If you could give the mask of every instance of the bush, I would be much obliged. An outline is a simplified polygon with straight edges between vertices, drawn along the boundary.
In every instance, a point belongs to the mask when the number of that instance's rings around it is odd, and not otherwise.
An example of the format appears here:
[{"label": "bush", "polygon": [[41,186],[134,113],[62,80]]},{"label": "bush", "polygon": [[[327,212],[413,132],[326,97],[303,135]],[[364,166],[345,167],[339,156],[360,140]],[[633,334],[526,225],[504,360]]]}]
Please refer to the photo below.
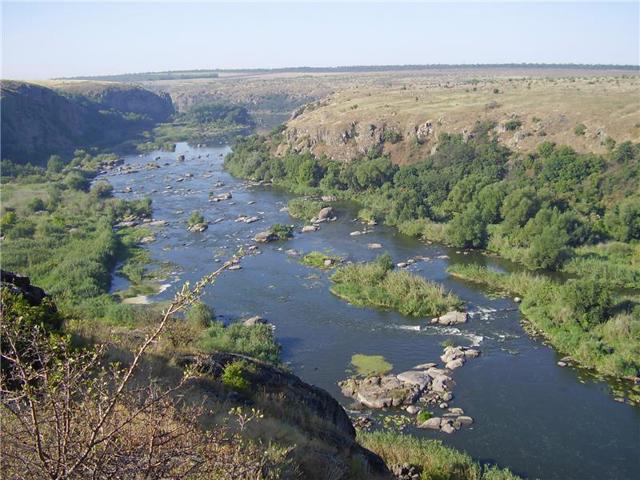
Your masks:
[{"label": "bush", "polygon": [[113,186],[109,182],[101,180],[95,183],[91,188],[90,192],[98,198],[108,198],[112,196]]},{"label": "bush", "polygon": [[587,128],[583,123],[578,123],[580,124],[577,124],[574,130],[575,135],[578,136],[584,136],[586,132]]},{"label": "bush", "polygon": [[46,210],[46,206],[44,201],[40,198],[39,197],[35,197],[28,203],[27,207],[30,211],[34,212],[38,212]]},{"label": "bush", "polygon": [[195,302],[186,314],[186,319],[189,324],[199,329],[204,329],[210,326],[215,317],[213,309],[203,302]]},{"label": "bush", "polygon": [[269,231],[271,234],[276,236],[278,240],[285,240],[293,237],[293,227],[285,225],[279,224],[275,224],[270,227]]},{"label": "bush", "polygon": [[78,171],[72,171],[65,176],[64,182],[67,187],[73,190],[84,191],[88,190],[90,183],[88,179],[84,175]]},{"label": "bush", "polygon": [[234,390],[244,392],[248,391],[251,386],[247,377],[251,370],[250,364],[244,360],[239,360],[234,362],[227,364],[224,369],[221,379],[224,385]]},{"label": "bush", "polygon": [[563,289],[563,297],[567,305],[572,311],[575,316],[575,320],[584,330],[588,330],[594,326],[605,322],[610,314],[613,302],[612,293],[608,285],[602,283],[591,279],[580,279],[567,282]]},{"label": "bush", "polygon": [[431,412],[425,410],[421,410],[417,415],[417,420],[418,424],[422,424],[434,416]]},{"label": "bush", "polygon": [[507,131],[514,131],[518,129],[522,126],[522,123],[520,119],[514,118],[516,119],[511,119],[505,122],[504,126]]},{"label": "bush", "polygon": [[193,211],[188,219],[188,226],[191,227],[197,224],[200,224],[205,222],[204,216],[203,216],[201,212],[197,211]]},{"label": "bush", "polygon": [[[305,255],[300,261],[304,265],[316,268],[326,269],[327,268],[332,268],[342,260],[338,257],[327,255],[321,252],[314,251]],[[328,260],[332,261],[330,265],[325,265],[325,262]]]}]

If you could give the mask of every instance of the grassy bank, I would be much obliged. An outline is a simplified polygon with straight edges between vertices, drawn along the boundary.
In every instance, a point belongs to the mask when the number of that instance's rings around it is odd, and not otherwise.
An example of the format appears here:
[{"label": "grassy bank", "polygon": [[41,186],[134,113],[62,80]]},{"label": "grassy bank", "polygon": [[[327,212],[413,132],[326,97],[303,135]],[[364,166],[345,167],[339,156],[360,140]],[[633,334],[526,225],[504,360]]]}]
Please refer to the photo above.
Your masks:
[{"label": "grassy bank", "polygon": [[359,431],[357,438],[360,444],[379,455],[390,466],[407,464],[418,467],[421,480],[449,479],[462,480],[516,480],[520,478],[506,469],[502,469],[494,466],[482,466],[468,455],[458,450],[445,446],[438,440],[420,439],[412,436],[388,432],[367,432]]},{"label": "grassy bank", "polygon": [[334,267],[343,260],[340,257],[328,255],[318,251],[313,251],[303,256],[300,262],[304,265],[316,268],[325,269]]},{"label": "grassy bank", "polygon": [[117,263],[122,262],[122,272],[131,282],[133,287],[140,287],[148,281],[145,263],[150,259],[138,245],[139,240],[150,233],[145,228],[129,227],[114,231],[113,226],[121,220],[141,219],[151,216],[151,206],[148,200],[126,201],[113,198],[111,186],[102,180],[90,186],[102,162],[114,160],[112,156],[93,157],[79,150],[68,165],[52,161],[48,169],[37,168],[27,174],[20,172],[13,176],[3,176],[2,235],[3,268],[30,276],[33,283],[40,286],[54,296],[63,313],[71,316],[98,319],[110,324],[128,324],[132,317],[131,307],[117,303],[108,293],[111,283],[111,275]]},{"label": "grassy bank", "polygon": [[442,286],[428,281],[421,277],[403,270],[394,270],[389,262],[383,261],[384,256],[372,263],[347,265],[338,269],[331,277],[333,284],[331,288],[332,293],[354,305],[367,307],[368,306],[397,311],[403,315],[417,317],[437,316],[462,306],[460,299],[450,292],[446,292]]},{"label": "grassy bank", "polygon": [[602,374],[619,378],[636,378],[640,371],[640,309],[635,298],[613,294],[606,284],[587,279],[570,281],[565,284],[560,284],[539,275],[528,273],[501,274],[476,265],[453,265],[448,269],[452,275],[465,280],[485,285],[496,291],[522,296],[520,308],[523,314],[536,330],[543,334],[557,350],[572,357],[575,361]]}]

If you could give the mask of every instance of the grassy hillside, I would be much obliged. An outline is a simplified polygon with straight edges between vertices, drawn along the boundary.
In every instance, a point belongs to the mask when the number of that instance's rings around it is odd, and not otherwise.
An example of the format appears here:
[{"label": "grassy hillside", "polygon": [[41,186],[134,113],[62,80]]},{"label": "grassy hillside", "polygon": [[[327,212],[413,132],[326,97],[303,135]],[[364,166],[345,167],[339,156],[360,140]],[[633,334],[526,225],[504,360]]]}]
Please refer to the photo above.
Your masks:
[{"label": "grassy hillside", "polygon": [[500,141],[516,151],[531,152],[544,140],[570,146],[580,152],[606,152],[609,139],[640,141],[640,98],[637,94],[640,84],[639,76],[630,75],[622,77],[513,78],[442,80],[429,82],[422,79],[410,79],[401,85],[367,85],[339,91],[318,103],[310,105],[296,118],[287,123],[287,145],[298,151],[306,150],[340,160],[352,159],[373,149],[389,153],[393,161],[401,164],[419,160],[436,146],[438,136],[443,132],[469,134],[478,120],[493,123],[495,133]]}]

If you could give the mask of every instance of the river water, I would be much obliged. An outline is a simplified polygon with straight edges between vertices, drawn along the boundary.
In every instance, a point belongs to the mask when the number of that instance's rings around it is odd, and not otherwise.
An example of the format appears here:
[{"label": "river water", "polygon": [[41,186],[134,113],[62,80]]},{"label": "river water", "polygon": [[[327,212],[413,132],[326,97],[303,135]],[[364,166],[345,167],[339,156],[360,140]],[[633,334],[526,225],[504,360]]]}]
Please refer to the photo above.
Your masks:
[{"label": "river water", "polygon": [[[368,235],[350,236],[351,231],[363,229],[354,219],[356,211],[350,204],[337,205],[339,221],[322,225],[318,232],[301,234],[298,229],[293,240],[260,245],[261,254],[244,258],[242,270],[226,272],[202,297],[226,323],[257,314],[274,323],[277,339],[283,345],[283,358],[302,379],[325,389],[348,408],[352,402],[341,395],[337,382],[347,377],[352,354],[383,355],[397,373],[425,362],[439,362],[443,342],[449,340],[462,345],[478,344],[482,355],[456,370],[453,406],[460,407],[475,420],[474,424],[452,434],[408,428],[408,433],[441,440],[446,444],[464,450],[481,462],[494,462],[528,478],[557,479],[640,479],[640,408],[616,402],[606,385],[570,368],[557,367],[559,355],[539,340],[529,337],[520,325],[517,305],[509,298],[493,298],[479,288],[452,278],[446,270],[450,263],[474,262],[498,269],[512,269],[508,263],[482,255],[457,253],[455,249],[425,244],[402,235],[390,228],[378,225]],[[147,246],[156,262],[168,261],[175,265],[164,291],[150,300],[169,299],[185,280],[193,282],[216,268],[216,261],[230,257],[240,245],[252,244],[251,237],[275,223],[296,224],[282,209],[293,196],[270,187],[253,186],[226,173],[221,163],[229,147],[195,149],[179,143],[175,153],[159,152],[126,158],[126,164],[141,166],[159,157],[160,169],[143,169],[131,174],[106,174],[119,197],[130,199],[147,196],[153,199],[153,218],[170,222],[167,227],[156,229],[157,240]],[[446,285],[465,301],[471,319],[457,328],[429,326],[427,319],[410,319],[395,313],[351,306],[329,293],[329,273],[302,266],[297,258],[284,252],[291,249],[304,253],[317,249],[355,261],[369,260],[387,250],[396,263],[417,256],[429,257],[409,267],[412,272]],[[204,233],[189,233],[185,225],[191,211],[200,210],[211,224]],[[209,191],[216,193],[231,192],[234,198],[214,204],[208,200]],[[258,216],[262,220],[249,224],[234,222],[239,215]],[[382,243],[383,250],[369,250],[368,243]],[[175,161],[179,153],[187,156],[184,162]],[[116,276],[113,284],[122,287],[124,282]],[[226,185],[213,187],[219,181]]]}]

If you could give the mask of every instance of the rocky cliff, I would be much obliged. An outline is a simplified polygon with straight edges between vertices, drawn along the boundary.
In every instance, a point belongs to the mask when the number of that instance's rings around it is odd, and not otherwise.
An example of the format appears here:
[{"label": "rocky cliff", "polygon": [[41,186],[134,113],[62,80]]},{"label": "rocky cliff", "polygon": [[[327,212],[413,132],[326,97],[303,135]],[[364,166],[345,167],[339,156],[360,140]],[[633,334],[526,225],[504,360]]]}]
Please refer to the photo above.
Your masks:
[{"label": "rocky cliff", "polygon": [[51,154],[71,154],[76,148],[99,147],[111,147],[134,137],[142,131],[169,117],[173,111],[171,100],[166,96],[158,95],[139,87],[114,84],[94,85],[90,88],[58,90],[24,82],[3,81],[0,96],[2,148],[2,159],[9,159],[17,163],[44,164]]},{"label": "rocky cliff", "polygon": [[487,81],[464,79],[443,83],[413,81],[404,85],[379,85],[356,87],[334,93],[322,100],[311,103],[296,110],[287,123],[279,153],[291,150],[298,152],[307,151],[342,161],[350,161],[373,150],[389,154],[395,163],[408,163],[422,159],[437,146],[439,136],[443,133],[470,135],[478,121],[491,126],[491,132],[504,144],[516,151],[531,152],[542,142],[549,141],[570,146],[580,152],[605,152],[614,141],[640,141],[640,102],[637,95],[640,77],[634,75],[629,77],[575,78],[556,79],[534,78],[502,79]]}]

